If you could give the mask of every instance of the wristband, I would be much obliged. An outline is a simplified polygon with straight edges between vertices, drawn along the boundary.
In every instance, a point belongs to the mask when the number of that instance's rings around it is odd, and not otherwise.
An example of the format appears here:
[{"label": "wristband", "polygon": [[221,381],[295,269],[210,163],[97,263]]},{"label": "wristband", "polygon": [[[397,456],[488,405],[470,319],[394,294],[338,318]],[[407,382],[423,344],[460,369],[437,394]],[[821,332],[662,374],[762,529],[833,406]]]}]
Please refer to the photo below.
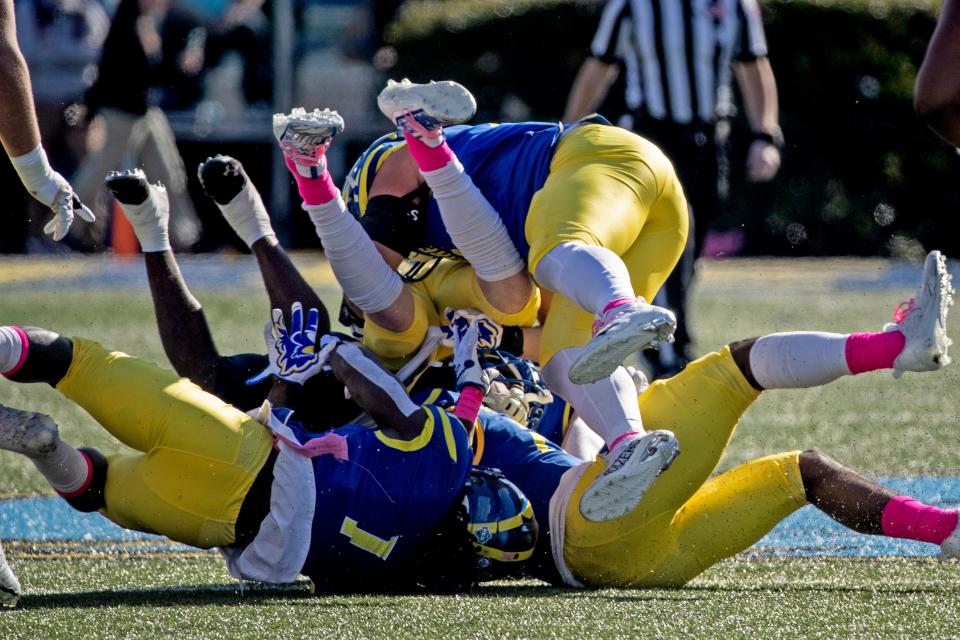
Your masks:
[{"label": "wristband", "polygon": [[475,386],[469,385],[460,390],[460,394],[454,410],[454,415],[472,424],[476,420],[483,402],[484,394],[483,390]]}]

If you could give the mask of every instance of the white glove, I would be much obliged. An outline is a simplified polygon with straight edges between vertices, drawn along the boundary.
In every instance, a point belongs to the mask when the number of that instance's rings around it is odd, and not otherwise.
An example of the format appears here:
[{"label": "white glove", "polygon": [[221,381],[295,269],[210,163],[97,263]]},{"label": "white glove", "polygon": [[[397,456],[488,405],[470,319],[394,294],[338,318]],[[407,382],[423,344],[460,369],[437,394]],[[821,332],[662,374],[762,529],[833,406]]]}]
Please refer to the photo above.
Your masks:
[{"label": "white glove", "polygon": [[442,346],[453,347],[455,340],[455,334],[464,334],[472,321],[476,321],[478,325],[478,332],[477,349],[490,350],[500,347],[503,334],[503,330],[501,326],[484,314],[475,309],[457,310],[448,307],[443,313],[448,325],[440,327],[444,334],[441,340]]},{"label": "white glove", "polygon": [[454,354],[453,361],[456,378],[456,389],[459,391],[468,386],[472,386],[486,392],[486,384],[483,378],[483,371],[480,366],[477,351],[479,324],[475,318],[469,325],[462,335],[458,332],[454,335]]},{"label": "white glove", "polygon": [[44,226],[44,233],[52,236],[53,240],[60,241],[65,237],[76,215],[88,222],[94,222],[95,216],[75,195],[71,186],[64,177],[52,169],[42,145],[25,154],[10,159],[24,185],[33,197],[53,211],[55,216]]},{"label": "white glove", "polygon": [[265,340],[267,347],[269,364],[261,373],[247,380],[247,385],[255,385],[271,375],[279,379],[302,385],[309,379],[321,371],[332,353],[340,342],[337,337],[324,335],[318,344],[319,311],[315,308],[309,309],[305,321],[301,303],[295,302],[291,310],[291,328],[287,330],[281,309],[272,309],[272,321],[265,326]]}]

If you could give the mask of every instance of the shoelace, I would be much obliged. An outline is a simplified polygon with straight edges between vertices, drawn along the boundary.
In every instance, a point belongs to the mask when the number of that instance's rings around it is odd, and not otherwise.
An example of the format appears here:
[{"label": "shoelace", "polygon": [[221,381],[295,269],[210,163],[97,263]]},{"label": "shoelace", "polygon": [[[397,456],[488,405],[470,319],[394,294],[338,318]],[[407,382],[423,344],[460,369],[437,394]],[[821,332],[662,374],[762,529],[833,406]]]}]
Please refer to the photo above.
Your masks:
[{"label": "shoelace", "polygon": [[915,303],[915,298],[911,298],[908,300],[900,303],[894,311],[893,317],[896,324],[902,324],[914,309]]}]

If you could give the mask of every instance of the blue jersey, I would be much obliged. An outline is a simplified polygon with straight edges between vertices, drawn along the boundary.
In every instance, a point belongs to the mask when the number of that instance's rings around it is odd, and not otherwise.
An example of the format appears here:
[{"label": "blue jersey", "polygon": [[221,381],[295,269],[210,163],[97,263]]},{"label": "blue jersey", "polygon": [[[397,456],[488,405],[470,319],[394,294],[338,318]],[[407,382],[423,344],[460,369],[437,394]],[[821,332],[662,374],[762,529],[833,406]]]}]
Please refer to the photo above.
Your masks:
[{"label": "blue jersey", "polygon": [[[519,254],[525,259],[530,249],[525,234],[525,225],[532,198],[542,187],[547,178],[551,161],[562,130],[560,123],[527,122],[523,123],[448,127],[444,129],[445,138],[476,186],[499,214]],[[436,201],[431,197],[429,204],[421,253],[444,257],[460,256],[443,224]]]},{"label": "blue jersey", "polygon": [[[349,452],[347,461],[325,454],[312,459],[317,488],[316,505],[309,551],[302,573],[312,578],[320,586],[357,586],[389,575],[425,541],[452,505],[461,498],[470,471],[472,456],[464,427],[437,407],[425,406],[428,416],[422,435],[410,441],[390,439],[381,431],[354,425],[340,427],[329,432],[346,438]],[[302,443],[315,436],[293,424],[289,425]]]},{"label": "blue jersey", "polygon": [[527,427],[538,433],[557,446],[561,446],[568,426],[572,411],[572,406],[555,394],[553,400],[547,404],[531,403]]},{"label": "blue jersey", "polygon": [[484,409],[479,416],[476,452],[479,457],[474,459],[479,465],[498,469],[525,494],[533,506],[542,541],[549,533],[549,502],[559,484],[561,476],[568,470],[583,461],[567,453],[535,431],[525,428],[506,416]]},{"label": "blue jersey", "polygon": [[[542,540],[549,531],[549,502],[559,483],[560,477],[570,468],[583,461],[570,455],[538,432],[522,426],[506,416],[482,407],[478,417],[473,460],[476,465],[498,469],[525,494],[532,504]],[[457,399],[457,394],[449,391],[434,390],[414,398],[434,405],[453,409]],[[566,413],[565,404],[562,400],[548,405],[556,404],[559,410],[550,413],[557,416]]]}]

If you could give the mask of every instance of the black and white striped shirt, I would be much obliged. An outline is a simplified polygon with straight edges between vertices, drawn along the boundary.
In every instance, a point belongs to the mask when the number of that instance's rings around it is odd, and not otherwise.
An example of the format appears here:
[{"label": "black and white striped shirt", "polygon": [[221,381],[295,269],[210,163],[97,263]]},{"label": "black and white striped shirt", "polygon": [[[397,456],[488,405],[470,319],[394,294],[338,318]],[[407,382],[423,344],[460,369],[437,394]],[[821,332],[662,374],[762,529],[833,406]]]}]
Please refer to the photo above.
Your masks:
[{"label": "black and white striped shirt", "polygon": [[757,0],[608,0],[591,46],[592,55],[607,63],[620,63],[625,77],[626,104],[629,109],[657,119],[667,119],[677,123],[711,122],[729,113],[731,105],[731,62],[754,60],[767,54],[766,41]]}]

